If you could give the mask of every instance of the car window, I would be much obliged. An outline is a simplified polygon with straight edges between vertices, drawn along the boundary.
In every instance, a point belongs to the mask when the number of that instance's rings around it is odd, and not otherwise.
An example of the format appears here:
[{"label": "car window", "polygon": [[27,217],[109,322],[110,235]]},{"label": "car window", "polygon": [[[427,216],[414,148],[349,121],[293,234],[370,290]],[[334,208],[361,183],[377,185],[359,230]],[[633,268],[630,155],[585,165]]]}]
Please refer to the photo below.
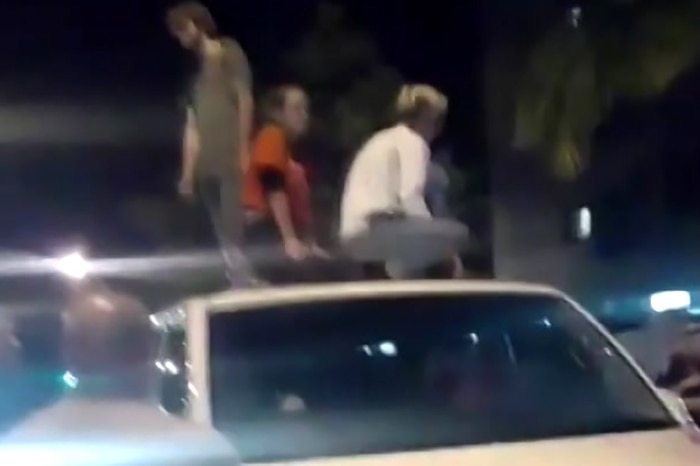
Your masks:
[{"label": "car window", "polygon": [[655,395],[608,340],[580,313],[565,301],[548,295],[466,294],[339,300],[279,306],[250,311],[212,314],[210,320],[211,392],[213,421],[219,429],[234,436],[244,462],[286,460],[315,457],[412,450],[662,428],[675,425]]}]

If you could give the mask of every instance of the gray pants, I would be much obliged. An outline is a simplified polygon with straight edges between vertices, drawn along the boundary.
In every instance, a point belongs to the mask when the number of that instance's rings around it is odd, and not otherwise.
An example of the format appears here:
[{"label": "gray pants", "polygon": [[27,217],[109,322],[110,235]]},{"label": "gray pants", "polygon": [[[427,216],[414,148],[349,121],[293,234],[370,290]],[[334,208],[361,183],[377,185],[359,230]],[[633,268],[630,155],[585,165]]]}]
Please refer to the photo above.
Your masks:
[{"label": "gray pants", "polygon": [[353,260],[364,262],[381,262],[386,264],[388,274],[393,278],[409,278],[420,275],[420,271],[464,250],[468,239],[468,227],[451,219],[422,218],[418,217],[378,217],[370,221],[366,230],[354,236],[342,239],[344,252]]},{"label": "gray pants", "polygon": [[242,248],[244,243],[245,219],[241,196],[242,189],[239,181],[233,177],[228,178],[216,177],[203,177],[199,179],[197,184],[198,194],[205,207],[211,222],[213,230],[220,247],[227,270],[229,279],[236,285],[244,286],[255,281],[253,270],[248,260],[242,252]]}]

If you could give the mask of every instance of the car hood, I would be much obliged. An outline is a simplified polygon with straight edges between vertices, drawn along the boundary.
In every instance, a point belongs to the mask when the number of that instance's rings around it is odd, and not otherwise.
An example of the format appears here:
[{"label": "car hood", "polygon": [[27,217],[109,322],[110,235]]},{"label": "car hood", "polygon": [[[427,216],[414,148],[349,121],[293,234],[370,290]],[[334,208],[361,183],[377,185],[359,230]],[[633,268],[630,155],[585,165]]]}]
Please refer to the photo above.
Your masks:
[{"label": "car hood", "polygon": [[442,466],[541,466],[545,464],[549,466],[619,466],[623,465],[648,466],[697,466],[700,455],[700,446],[693,443],[679,428],[660,431],[626,434],[616,434],[531,442],[501,444],[417,452],[316,459],[284,463],[288,465],[319,466],[426,466],[438,464]]}]

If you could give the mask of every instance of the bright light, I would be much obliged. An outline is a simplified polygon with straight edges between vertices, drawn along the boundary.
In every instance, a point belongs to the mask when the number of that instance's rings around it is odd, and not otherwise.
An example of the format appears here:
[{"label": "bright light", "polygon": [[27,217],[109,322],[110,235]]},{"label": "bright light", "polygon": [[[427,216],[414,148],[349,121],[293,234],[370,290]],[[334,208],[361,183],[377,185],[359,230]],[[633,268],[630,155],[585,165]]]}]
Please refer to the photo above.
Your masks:
[{"label": "bright light", "polygon": [[173,375],[179,375],[180,369],[173,361],[169,360],[156,360],[155,364],[159,371]]},{"label": "bright light", "polygon": [[691,305],[691,299],[690,294],[686,291],[664,291],[655,293],[650,296],[650,305],[653,311],[660,313],[673,310],[688,309]]},{"label": "bright light", "polygon": [[575,219],[576,223],[575,227],[576,229],[576,238],[580,240],[588,239],[591,235],[592,231],[592,218],[590,209],[587,207],[581,207],[576,213]]},{"label": "bright light", "polygon": [[177,375],[179,372],[179,368],[172,361],[168,360],[167,359],[164,363],[164,368],[165,366],[166,371],[173,375]]},{"label": "bright light", "polygon": [[381,353],[386,356],[396,356],[397,354],[397,349],[394,343],[392,342],[387,341],[379,344],[378,348]]},{"label": "bright light", "polygon": [[69,372],[67,372],[69,371],[65,372],[62,378],[64,383],[68,388],[73,389],[77,388],[78,384],[78,379],[73,375]]},{"label": "bright light", "polygon": [[82,280],[87,276],[89,269],[88,263],[80,253],[74,252],[58,259],[57,266],[58,271],[70,278],[77,280]]}]

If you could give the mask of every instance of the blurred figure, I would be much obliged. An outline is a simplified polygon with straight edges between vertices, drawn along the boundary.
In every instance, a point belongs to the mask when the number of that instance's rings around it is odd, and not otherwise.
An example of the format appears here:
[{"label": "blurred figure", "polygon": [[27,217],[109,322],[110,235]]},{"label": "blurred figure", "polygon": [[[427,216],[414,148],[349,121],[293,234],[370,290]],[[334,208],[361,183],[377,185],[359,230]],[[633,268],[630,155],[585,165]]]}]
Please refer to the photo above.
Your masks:
[{"label": "blurred figure", "polygon": [[366,262],[383,263],[391,278],[409,278],[422,276],[426,267],[452,257],[455,264],[458,260],[456,254],[467,236],[467,228],[453,221],[433,218],[425,201],[428,170],[431,157],[429,145],[441,132],[448,105],[447,98],[430,85],[403,85],[396,102],[398,123],[393,127],[379,131],[368,140],[356,155],[347,176],[342,199],[340,237],[346,251],[354,259]]},{"label": "blurred figure", "polygon": [[143,305],[130,297],[105,290],[80,296],[73,300],[64,317],[64,356],[75,386],[57,403],[36,413],[10,431],[0,448],[0,463],[17,464],[19,458],[32,465],[55,464],[57,459],[76,466],[99,464],[96,455],[104,455],[118,465],[236,465],[236,454],[226,440],[214,431],[168,415],[158,405],[156,372],[153,368],[158,342]]},{"label": "blurred figure", "polygon": [[697,423],[700,423],[700,324],[687,327],[669,361],[666,370],[657,380],[657,385],[675,392],[684,400],[689,411]]},{"label": "blurred figure", "polygon": [[0,370],[13,369],[17,366],[19,362],[20,344],[17,338],[13,321],[9,318],[0,315]]},{"label": "blurred figure", "polygon": [[242,277],[240,281],[246,282],[250,269],[237,247],[243,239],[244,219],[241,198],[242,174],[247,168],[252,115],[252,76],[246,54],[234,39],[220,36],[215,22],[208,9],[198,2],[183,2],[169,9],[166,18],[168,28],[171,33],[185,49],[196,55],[199,61],[199,71],[195,78],[187,100],[187,114],[183,137],[182,171],[178,189],[181,195],[188,200],[194,199],[196,193],[207,209],[231,272]]},{"label": "blurred figure", "polygon": [[[435,153],[431,159],[428,167],[425,196],[430,212],[434,218],[450,219],[454,219],[449,204],[450,177],[445,165],[450,163],[450,153],[446,148]],[[451,260],[440,261],[428,267],[425,273],[426,278],[442,279],[449,278],[461,278],[464,274],[464,270],[462,262],[458,255]]]},{"label": "blurred figure", "polygon": [[20,380],[21,378],[20,350],[21,352],[20,344],[17,338],[13,321],[3,316],[0,319],[0,433],[4,433],[7,429],[20,420],[23,413],[22,404],[18,398],[22,393]]},{"label": "blurred figure", "polygon": [[433,217],[444,218],[448,218],[451,216],[448,199],[449,194],[450,182],[449,175],[444,165],[449,157],[448,151],[444,150],[435,153],[430,161],[428,169],[426,185],[426,193],[425,195],[429,209]]},{"label": "blurred figure", "polygon": [[[295,268],[284,264],[274,264],[285,259],[275,256],[274,251],[281,249],[287,259],[297,262],[316,257],[324,257],[328,255],[316,242],[311,201],[311,190],[303,166],[295,157],[294,149],[297,141],[306,133],[309,121],[308,98],[303,89],[294,85],[283,85],[272,89],[265,96],[260,106],[261,125],[254,139],[250,164],[244,183],[244,201],[248,223],[246,234],[248,246],[261,253],[253,255],[260,259],[257,270],[268,269],[262,274],[262,279],[277,280],[281,277],[269,277],[273,270],[287,269],[292,275]],[[302,270],[296,267],[296,273]]]}]

